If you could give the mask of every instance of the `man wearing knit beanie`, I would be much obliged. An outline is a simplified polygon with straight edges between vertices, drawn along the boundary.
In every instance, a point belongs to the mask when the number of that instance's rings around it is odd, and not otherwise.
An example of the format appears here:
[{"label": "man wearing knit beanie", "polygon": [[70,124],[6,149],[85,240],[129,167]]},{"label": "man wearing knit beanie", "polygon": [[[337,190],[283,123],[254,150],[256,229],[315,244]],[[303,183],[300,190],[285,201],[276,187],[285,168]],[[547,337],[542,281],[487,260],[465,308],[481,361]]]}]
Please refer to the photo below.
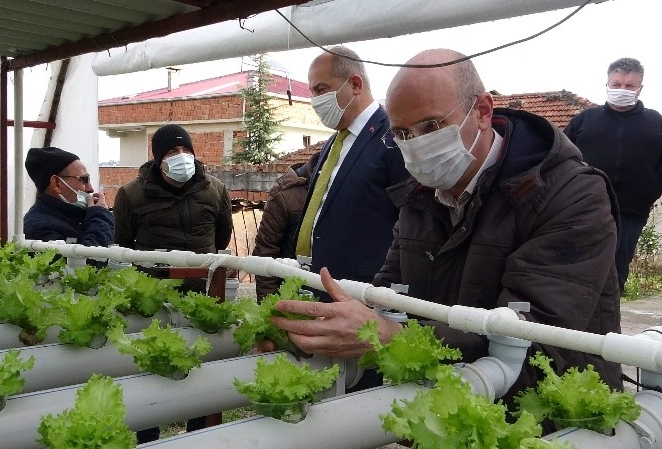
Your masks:
[{"label": "man wearing knit beanie", "polygon": [[[175,124],[165,124],[153,134],[151,148],[153,159],[140,167],[138,178],[121,187],[117,193],[114,204],[114,212],[116,223],[115,242],[121,246],[139,250],[153,250],[157,249],[191,251],[198,253],[214,253],[227,247],[232,233],[232,220],[229,196],[223,184],[218,178],[205,174],[203,164],[194,158],[194,148],[191,136],[182,126]],[[182,291],[206,292],[205,279],[185,279]],[[159,438],[159,428],[152,428],[137,432],[138,443],[152,441]],[[196,430],[205,427],[206,421],[205,416],[187,421],[187,431]]]},{"label": "man wearing knit beanie", "polygon": [[24,235],[28,239],[49,241],[76,238],[76,243],[90,246],[108,246],[113,242],[114,232],[114,218],[107,205],[103,193],[95,193],[90,181],[90,176],[85,166],[77,155],[55,147],[46,147],[42,148],[31,148],[26,155],[25,167],[37,190],[36,201],[23,218]]}]

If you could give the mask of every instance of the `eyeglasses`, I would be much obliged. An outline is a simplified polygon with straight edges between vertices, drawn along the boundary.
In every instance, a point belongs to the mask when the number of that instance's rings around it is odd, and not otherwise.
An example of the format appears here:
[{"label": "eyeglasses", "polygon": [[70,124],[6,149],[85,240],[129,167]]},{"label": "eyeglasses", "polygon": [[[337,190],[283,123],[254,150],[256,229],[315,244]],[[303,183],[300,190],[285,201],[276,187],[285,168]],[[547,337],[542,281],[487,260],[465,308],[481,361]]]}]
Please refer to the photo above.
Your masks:
[{"label": "eyeglasses", "polygon": [[467,101],[477,95],[471,95],[462,101],[441,119],[435,119],[427,120],[417,123],[408,129],[397,129],[389,128],[382,137],[382,141],[387,148],[397,148],[397,141],[403,141],[425,135],[438,130],[441,128],[440,123],[444,122],[448,117]]},{"label": "eyeglasses", "polygon": [[73,176],[69,175],[60,175],[61,178],[73,178],[77,179],[83,183],[83,184],[87,184],[90,183],[90,175]]}]

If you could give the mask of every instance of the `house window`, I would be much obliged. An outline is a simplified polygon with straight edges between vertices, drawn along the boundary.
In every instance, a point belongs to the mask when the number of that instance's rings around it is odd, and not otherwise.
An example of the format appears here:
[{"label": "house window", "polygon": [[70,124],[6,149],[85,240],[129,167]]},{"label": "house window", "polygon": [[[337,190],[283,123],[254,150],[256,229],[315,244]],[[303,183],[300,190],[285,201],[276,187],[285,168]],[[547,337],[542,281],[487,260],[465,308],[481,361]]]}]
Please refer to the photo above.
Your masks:
[{"label": "house window", "polygon": [[311,136],[304,135],[303,138],[303,143],[304,147],[309,147],[311,144]]}]

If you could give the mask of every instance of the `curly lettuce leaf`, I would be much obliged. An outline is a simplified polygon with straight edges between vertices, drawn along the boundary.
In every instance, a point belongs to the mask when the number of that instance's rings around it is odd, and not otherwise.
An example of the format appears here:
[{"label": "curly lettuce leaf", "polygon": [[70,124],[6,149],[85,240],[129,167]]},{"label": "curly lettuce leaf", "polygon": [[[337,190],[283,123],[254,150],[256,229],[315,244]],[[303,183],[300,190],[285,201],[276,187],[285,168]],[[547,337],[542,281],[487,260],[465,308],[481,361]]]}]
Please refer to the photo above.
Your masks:
[{"label": "curly lettuce leaf", "polygon": [[128,267],[118,270],[112,270],[108,280],[105,284],[100,287],[100,292],[104,291],[113,294],[126,296],[130,302],[130,310],[135,312],[144,317],[150,317],[160,310],[164,302],[170,302],[180,296],[180,293],[174,288],[182,284],[182,279],[159,279],[153,278],[144,273],[139,271],[134,267]]},{"label": "curly lettuce leaf", "polygon": [[0,362],[0,397],[5,397],[20,393],[26,382],[21,376],[23,372],[34,368],[35,359],[33,355],[27,361],[22,361],[19,357],[21,351],[14,349],[10,349],[5,352],[4,358]]},{"label": "curly lettuce leaf", "polygon": [[126,327],[127,323],[126,319],[116,311],[120,307],[128,305],[128,298],[104,292],[92,298],[84,295],[74,296],[72,289],[62,294],[54,296],[46,300],[50,307],[44,309],[38,325],[39,329],[43,331],[52,326],[58,326],[62,328],[58,335],[59,340],[63,343],[78,346],[87,346],[95,337],[105,335],[110,327]]},{"label": "curly lettuce leaf", "polygon": [[35,287],[35,282],[24,274],[22,274],[10,280],[0,278],[0,289],[1,293],[0,300],[2,307],[0,307],[0,321],[8,322],[20,327],[28,332],[32,334],[37,334],[42,340],[45,336],[45,330],[43,329],[38,331],[40,322],[45,309],[44,304],[46,299],[57,294],[51,290],[37,290]]},{"label": "curly lettuce leaf", "polygon": [[339,374],[339,365],[334,365],[330,368],[319,370],[311,369],[305,362],[298,365],[292,362],[283,354],[278,354],[272,363],[268,363],[264,358],[260,357],[256,363],[254,382],[244,382],[236,378],[233,382],[238,392],[245,395],[253,402],[272,403],[288,403],[306,400],[313,402],[317,400],[316,393],[330,388]]},{"label": "curly lettuce leaf", "polygon": [[436,338],[431,327],[427,326],[422,326],[415,320],[410,319],[402,330],[393,336],[387,344],[382,344],[379,338],[377,321],[366,322],[359,330],[357,334],[358,339],[369,342],[374,348],[359,359],[359,365],[366,367],[377,366],[377,370],[393,383],[416,382],[425,379],[435,380],[440,362],[447,360],[456,360],[461,358],[461,352],[457,349],[453,349],[443,344],[443,341]]},{"label": "curly lettuce leaf", "polygon": [[301,277],[286,277],[281,285],[277,294],[267,294],[259,304],[252,299],[244,299],[235,303],[237,326],[233,334],[234,341],[238,344],[243,352],[249,351],[256,341],[271,340],[278,349],[289,351],[297,355],[303,355],[291,341],[286,331],[274,326],[271,322],[271,316],[283,316],[290,319],[314,319],[306,315],[279,312],[275,308],[276,304],[283,299],[307,301],[318,300],[298,293],[304,281]]},{"label": "curly lettuce leaf", "polygon": [[86,266],[76,269],[73,273],[64,275],[59,279],[59,283],[64,286],[74,290],[77,293],[82,294],[95,295],[100,287],[98,286],[105,284],[111,276],[111,271],[108,267],[98,268],[87,265]]},{"label": "curly lettuce leaf", "polygon": [[125,449],[134,448],[137,442],[135,434],[127,426],[125,422],[125,407],[120,386],[114,383],[112,378],[95,374],[77,392],[74,407],[55,416],[49,414],[42,418],[38,431],[41,436],[39,442],[52,449]]},{"label": "curly lettuce leaf", "polygon": [[441,365],[436,373],[436,383],[433,389],[418,391],[412,400],[402,400],[402,405],[394,401],[391,407],[391,413],[380,416],[382,427],[400,437],[412,440],[415,448],[424,449],[454,448],[491,449],[517,449],[521,439],[540,436],[541,428],[529,414],[523,414],[516,423],[510,424],[506,421],[507,411],[506,407],[499,403],[493,403],[483,396],[472,394],[470,385],[455,374],[453,367],[449,365]]},{"label": "curly lettuce leaf", "polygon": [[539,423],[546,418],[554,419],[577,419],[596,418],[585,422],[584,428],[600,432],[606,432],[615,427],[619,420],[632,422],[640,415],[640,406],[636,403],[633,395],[628,392],[611,391],[608,385],[602,381],[592,365],[587,365],[586,370],[580,371],[575,367],[570,368],[562,376],[558,376],[551,365],[551,359],[539,352],[529,359],[529,363],[541,369],[545,377],[539,381],[535,388],[528,388],[522,392],[515,398],[520,410],[525,410],[531,413]]},{"label": "curly lettuce leaf", "polygon": [[189,292],[185,295],[170,299],[171,304],[182,311],[187,317],[193,326],[207,333],[215,333],[222,329],[228,329],[234,324],[236,324],[236,315],[233,302],[218,302],[218,298],[211,297],[201,293],[193,292]]},{"label": "curly lettuce leaf", "polygon": [[142,338],[130,339],[123,331],[121,327],[115,327],[109,330],[107,334],[110,341],[117,346],[120,353],[128,354],[134,357],[134,361],[141,370],[168,377],[175,370],[187,373],[193,368],[201,366],[203,356],[211,351],[211,344],[206,338],[198,337],[189,347],[186,340],[168,324],[165,328],[161,328],[159,320],[153,320],[149,327],[142,331]]}]

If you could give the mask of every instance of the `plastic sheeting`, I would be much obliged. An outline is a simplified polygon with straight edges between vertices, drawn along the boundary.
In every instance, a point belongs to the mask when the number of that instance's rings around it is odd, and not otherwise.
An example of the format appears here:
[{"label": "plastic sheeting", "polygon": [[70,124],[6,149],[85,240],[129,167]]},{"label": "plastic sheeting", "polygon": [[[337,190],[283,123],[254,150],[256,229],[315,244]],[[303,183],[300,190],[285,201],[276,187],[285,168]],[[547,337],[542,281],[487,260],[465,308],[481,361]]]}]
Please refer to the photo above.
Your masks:
[{"label": "plastic sheeting", "polygon": [[[315,1],[279,10],[298,28],[318,45],[327,45],[398,36],[561,9],[580,5],[584,0],[453,0],[445,1],[411,0],[356,1],[352,0]],[[124,48],[118,48],[107,52],[97,53],[93,65],[94,72],[100,76],[121,74],[175,65],[209,61],[269,52],[304,48],[313,46],[286,22],[276,11],[270,11],[239,21],[230,21],[173,34],[165,37],[152,39]]]}]

